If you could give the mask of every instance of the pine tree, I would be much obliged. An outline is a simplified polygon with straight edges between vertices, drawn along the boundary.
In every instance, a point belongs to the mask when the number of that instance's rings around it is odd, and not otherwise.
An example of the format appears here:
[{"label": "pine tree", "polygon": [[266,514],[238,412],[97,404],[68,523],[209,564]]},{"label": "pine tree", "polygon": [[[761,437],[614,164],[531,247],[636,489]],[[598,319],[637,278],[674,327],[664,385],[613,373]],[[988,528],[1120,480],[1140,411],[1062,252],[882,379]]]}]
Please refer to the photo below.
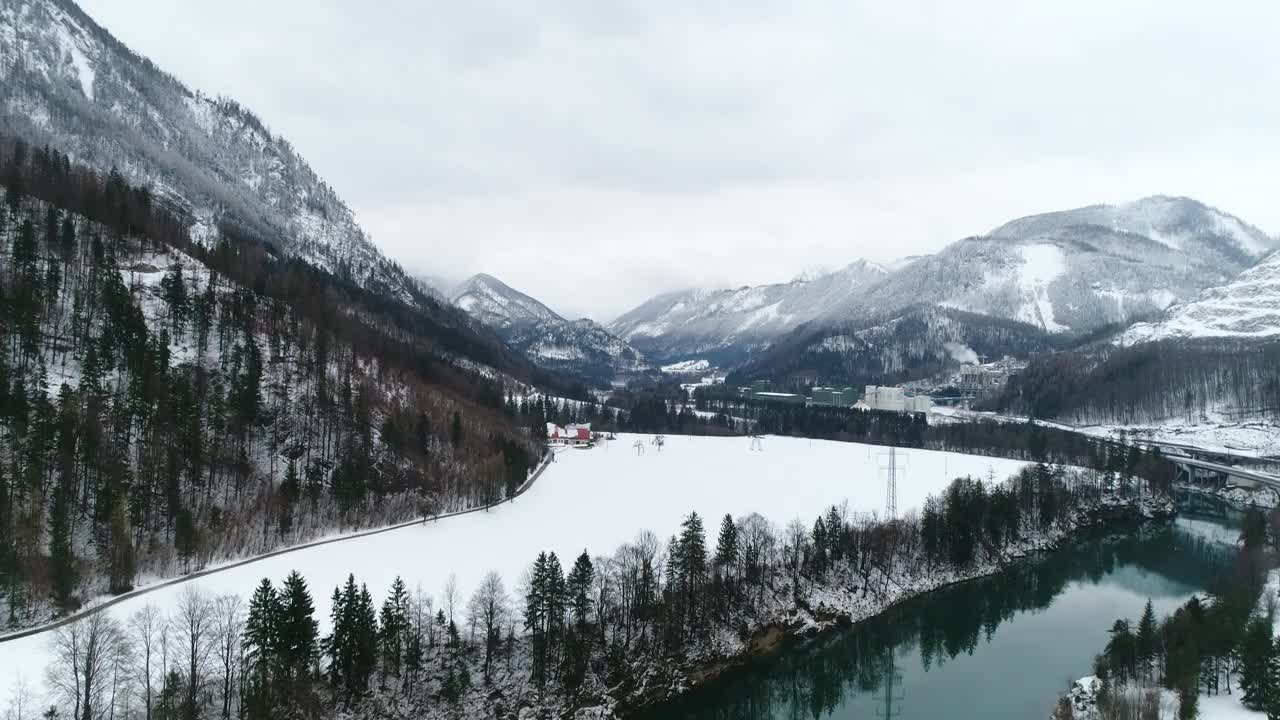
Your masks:
[{"label": "pine tree", "polygon": [[189,573],[191,561],[195,555],[197,543],[197,532],[194,519],[190,511],[185,507],[178,510],[175,526],[175,547],[184,564],[184,570]]},{"label": "pine tree", "polygon": [[1280,655],[1275,648],[1270,625],[1266,619],[1254,617],[1248,623],[1235,654],[1239,664],[1240,684],[1244,704],[1251,709],[1264,711],[1274,704],[1276,694],[1276,676],[1273,669],[1274,657]]},{"label": "pine tree", "polygon": [[585,676],[589,664],[592,634],[590,624],[590,615],[592,607],[591,589],[595,574],[593,565],[585,549],[577,559],[566,580],[566,589],[569,607],[573,622],[566,636],[566,660],[565,687],[571,691],[576,690]]},{"label": "pine tree", "polygon": [[353,691],[362,693],[368,690],[369,680],[377,666],[378,648],[378,625],[374,603],[366,585],[362,585],[356,604],[354,631]]},{"label": "pine tree", "polygon": [[567,594],[569,604],[575,626],[579,628],[586,628],[589,624],[592,605],[591,591],[594,578],[594,568],[588,553],[584,550],[578,557],[566,580]]},{"label": "pine tree", "polygon": [[1139,673],[1141,677],[1145,678],[1149,677],[1156,650],[1156,623],[1151,601],[1148,599],[1141,617],[1136,634],[1134,638],[1135,652]]},{"label": "pine tree", "polygon": [[705,534],[701,518],[696,512],[692,512],[683,521],[675,555],[677,588],[684,611],[683,619],[692,625],[697,625],[700,615],[700,595],[707,573],[707,556],[705,544]]},{"label": "pine tree", "polygon": [[290,458],[286,466],[285,476],[280,486],[281,504],[279,524],[279,533],[282,537],[287,535],[292,530],[295,505],[301,495],[301,479],[298,472],[295,458]]},{"label": "pine tree", "polygon": [[382,651],[382,663],[383,675],[389,674],[400,677],[405,635],[407,630],[408,618],[408,593],[403,581],[398,575],[394,580],[388,595],[381,608],[380,621],[381,627],[380,640]]},{"label": "pine tree", "polygon": [[277,594],[270,580],[264,577],[251,597],[244,630],[243,646],[246,665],[245,669],[246,687],[245,708],[246,716],[252,720],[270,718],[276,705],[276,677],[280,643],[281,606]]},{"label": "pine tree", "polygon": [[55,495],[49,523],[50,541],[50,563],[53,582],[54,599],[60,607],[70,608],[78,580],[75,558],[71,546],[70,508],[69,490],[59,490]]},{"label": "pine tree", "polygon": [[541,687],[545,682],[562,637],[565,601],[565,581],[561,565],[555,553],[539,553],[530,574],[530,580],[526,595],[525,628],[530,634],[532,649],[532,680]]},{"label": "pine tree", "polygon": [[819,577],[825,576],[826,568],[826,549],[828,545],[828,535],[824,518],[820,515],[815,521],[811,534],[813,548],[812,563],[815,571]]},{"label": "pine tree", "polygon": [[826,526],[828,537],[828,545],[827,549],[829,556],[832,560],[840,559],[843,554],[842,540],[844,532],[844,524],[839,509],[833,504],[828,511],[826,519]]},{"label": "pine tree", "polygon": [[332,631],[326,643],[328,653],[330,657],[329,667],[331,682],[337,689],[349,691],[353,684],[355,650],[354,647],[355,621],[354,617],[357,594],[354,575],[350,573],[347,580],[341,588],[335,587],[331,600],[331,617]]},{"label": "pine tree", "polygon": [[1106,655],[1111,668],[1122,677],[1133,677],[1136,663],[1134,637],[1127,621],[1117,619],[1110,630],[1111,638],[1106,647]]},{"label": "pine tree", "polygon": [[1272,639],[1271,650],[1267,658],[1267,666],[1264,675],[1267,679],[1258,701],[1266,713],[1268,720],[1280,720],[1280,643]]},{"label": "pine tree", "polygon": [[546,626],[546,611],[544,598],[546,594],[546,573],[547,555],[544,551],[538,555],[530,571],[528,587],[526,588],[524,626],[529,635],[532,649],[531,676],[534,683],[541,687],[545,683],[548,645]]},{"label": "pine tree", "polygon": [[732,581],[738,558],[738,535],[737,528],[730,514],[726,514],[722,519],[714,560],[715,565],[725,571],[726,578]]},{"label": "pine tree", "polygon": [[310,670],[319,651],[318,623],[314,616],[314,603],[305,579],[295,569],[285,578],[279,598],[280,610],[280,663],[287,680],[292,683],[309,679]]}]

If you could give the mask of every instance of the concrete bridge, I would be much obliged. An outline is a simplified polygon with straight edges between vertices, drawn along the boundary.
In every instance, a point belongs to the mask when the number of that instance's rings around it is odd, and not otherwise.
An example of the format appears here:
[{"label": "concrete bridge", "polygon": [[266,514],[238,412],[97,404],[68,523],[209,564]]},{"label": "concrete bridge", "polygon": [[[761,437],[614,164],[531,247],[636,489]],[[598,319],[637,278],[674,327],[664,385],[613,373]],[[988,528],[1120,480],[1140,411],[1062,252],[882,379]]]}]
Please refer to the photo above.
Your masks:
[{"label": "concrete bridge", "polygon": [[1266,486],[1280,491],[1280,476],[1270,474],[1238,466],[1225,464],[1197,458],[1187,455],[1167,453],[1163,456],[1178,468],[1178,481],[1200,484],[1211,483],[1220,488],[1225,486],[1231,479],[1235,484],[1247,487]]}]

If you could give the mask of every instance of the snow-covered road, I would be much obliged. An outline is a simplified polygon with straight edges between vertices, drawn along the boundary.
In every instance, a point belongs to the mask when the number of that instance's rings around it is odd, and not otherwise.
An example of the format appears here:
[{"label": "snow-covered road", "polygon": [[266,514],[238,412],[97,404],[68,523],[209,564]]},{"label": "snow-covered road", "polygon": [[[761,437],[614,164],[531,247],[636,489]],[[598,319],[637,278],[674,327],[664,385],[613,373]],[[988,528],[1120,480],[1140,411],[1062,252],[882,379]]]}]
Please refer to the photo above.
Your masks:
[{"label": "snow-covered road", "polygon": [[[765,437],[762,451],[751,451],[749,439],[669,436],[661,452],[651,446],[638,456],[633,442],[651,437],[623,435],[608,445],[563,451],[527,494],[493,509],[270,557],[160,589],[105,609],[122,620],[149,603],[165,609],[173,607],[185,588],[193,584],[212,594],[236,593],[246,597],[263,576],[278,581],[296,568],[311,584],[323,633],[328,631],[329,594],[350,572],[367,585],[379,603],[396,575],[438,597],[451,572],[455,573],[464,603],[485,572],[497,569],[512,592],[539,550],[554,550],[567,566],[584,548],[592,554],[608,554],[646,528],[666,539],[692,509],[704,516],[711,543],[721,515],[758,512],[780,525],[799,515],[808,524],[825,507],[847,501],[852,512],[884,512],[886,448],[861,444]],[[958,475],[1007,477],[1025,464],[1017,461],[921,450],[899,451],[898,511],[912,510]],[[0,643],[0,703],[6,702],[19,675],[38,686],[49,661],[48,632]]]}]

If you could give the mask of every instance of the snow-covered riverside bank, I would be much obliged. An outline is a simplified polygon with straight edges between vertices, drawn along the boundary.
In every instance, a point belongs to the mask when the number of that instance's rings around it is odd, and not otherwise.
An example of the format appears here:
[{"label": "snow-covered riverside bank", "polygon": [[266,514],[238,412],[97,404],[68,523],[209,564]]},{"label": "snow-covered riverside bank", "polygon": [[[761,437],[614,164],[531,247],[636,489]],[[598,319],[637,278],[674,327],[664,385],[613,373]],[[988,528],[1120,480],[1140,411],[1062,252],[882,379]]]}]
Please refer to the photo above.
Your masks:
[{"label": "snow-covered riverside bank", "polygon": [[[486,571],[497,570],[511,590],[539,551],[553,550],[566,559],[584,550],[607,554],[645,528],[665,538],[692,509],[709,518],[758,512],[779,526],[796,517],[811,518],[825,507],[847,500],[852,514],[883,511],[885,447],[785,438],[765,438],[762,451],[753,451],[747,438],[670,437],[660,452],[651,445],[639,456],[632,444],[649,436],[623,436],[611,443],[587,450],[564,450],[527,494],[492,510],[455,517],[275,556],[216,572],[121,602],[104,611],[122,620],[148,604],[171,609],[186,587],[195,586],[213,595],[236,594],[246,597],[263,576],[277,580],[297,568],[311,584],[323,633],[327,631],[330,590],[352,572],[381,597],[397,575],[435,595],[455,572],[461,596],[468,597]],[[919,506],[930,493],[938,493],[957,475],[1004,478],[1025,466],[1023,462],[953,453],[913,451],[899,453],[898,510],[904,513]],[[43,633],[0,643],[0,700],[8,696],[19,676],[37,685],[50,658],[48,633]]]},{"label": "snow-covered riverside bank", "polygon": [[868,579],[835,573],[823,583],[802,580],[798,589],[787,582],[771,590],[761,613],[756,617],[748,640],[725,636],[700,654],[693,654],[682,664],[646,668],[652,677],[642,679],[640,690],[619,704],[612,704],[601,717],[630,717],[633,707],[654,702],[659,709],[645,712],[644,718],[660,718],[662,704],[760,656],[778,651],[792,643],[805,641],[870,620],[903,602],[1002,572],[1011,565],[1063,547],[1084,530],[1117,522],[1124,525],[1171,518],[1175,511],[1171,501],[1150,501],[1126,502],[1109,497],[1096,506],[1078,508],[1068,522],[1043,533],[1029,533],[1021,542],[1013,543],[999,556],[963,569],[896,568],[891,574],[875,573]]},{"label": "snow-covered riverside bank", "polygon": [[[1239,673],[1230,677],[1231,689],[1215,694],[1200,694],[1196,707],[1196,717],[1200,720],[1267,720],[1266,711],[1252,710],[1244,705]],[[1097,706],[1099,683],[1097,676],[1088,676],[1075,681],[1066,696],[1070,699],[1072,707],[1072,720],[1096,720],[1100,715]],[[1131,697],[1136,697],[1138,693],[1158,693],[1159,715],[1161,719],[1177,717],[1180,702],[1176,692],[1163,688],[1148,688],[1138,689],[1127,685],[1120,691]],[[1265,618],[1270,609],[1280,598],[1280,569],[1273,569],[1267,575],[1265,585],[1253,611],[1254,615]],[[1280,614],[1272,614],[1272,635],[1280,633]],[[1218,542],[1226,539],[1219,535]],[[1212,540],[1212,534],[1206,536]]]}]

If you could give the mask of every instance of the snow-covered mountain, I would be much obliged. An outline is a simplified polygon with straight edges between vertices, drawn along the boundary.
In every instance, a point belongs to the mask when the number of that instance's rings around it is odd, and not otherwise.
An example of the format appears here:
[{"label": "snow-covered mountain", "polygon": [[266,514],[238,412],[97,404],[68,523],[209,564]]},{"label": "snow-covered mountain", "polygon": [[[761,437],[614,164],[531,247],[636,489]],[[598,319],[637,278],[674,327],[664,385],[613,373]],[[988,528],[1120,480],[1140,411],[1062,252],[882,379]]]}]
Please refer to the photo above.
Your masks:
[{"label": "snow-covered mountain", "polygon": [[832,273],[786,283],[717,290],[689,290],[659,295],[614,320],[608,328],[647,354],[655,358],[677,360],[698,356],[714,359],[718,364],[740,361],[749,352],[763,349],[776,339],[801,324],[817,319],[832,308],[852,302],[869,286],[889,275],[890,270],[882,265],[860,260]]},{"label": "snow-covered mountain", "polygon": [[1207,289],[1192,301],[1171,307],[1156,321],[1135,323],[1117,338],[1118,344],[1127,345],[1169,339],[1227,338],[1241,340],[1280,339],[1280,252],[1274,252],[1226,284]]},{"label": "snow-covered mountain", "polygon": [[449,301],[496,331],[514,349],[523,353],[529,360],[543,368],[584,376],[595,381],[606,382],[622,375],[652,370],[641,353],[591,319],[567,320],[541,302],[509,286],[489,274],[477,274],[467,279],[451,292]]},{"label": "snow-covered mountain", "polygon": [[451,302],[485,324],[497,329],[504,330],[519,325],[525,325],[548,321],[563,320],[558,314],[539,301],[507,285],[491,275],[480,273],[472,276],[453,289],[449,294]]},{"label": "snow-covered mountain", "polygon": [[930,304],[1029,323],[1050,332],[1083,332],[1156,314],[1173,304],[1194,298],[1204,288],[1224,283],[1276,246],[1273,238],[1236,218],[1191,199],[1156,196],[1117,206],[1100,205],[1022,218],[998,227],[985,236],[964,239],[907,266],[870,289],[856,302],[832,309],[826,317],[833,322],[864,314],[885,316],[915,305]]},{"label": "snow-covered mountain", "polygon": [[[762,353],[802,325],[801,336],[826,338],[881,325],[925,307],[945,308],[1030,325],[1052,334],[1079,334],[1154,316],[1174,304],[1190,300],[1206,288],[1225,283],[1278,245],[1275,239],[1235,217],[1188,198],[1155,196],[1120,205],[1099,205],[1020,218],[995,228],[990,233],[957,241],[933,255],[912,257],[888,264],[857,262],[835,273],[785,284],[714,291],[693,290],[659,295],[615,320],[609,328],[651,356],[666,362],[707,356],[727,365]],[[784,344],[794,350],[799,339],[789,337]]]},{"label": "snow-covered mountain", "polygon": [[254,241],[357,282],[362,288],[412,304],[422,304],[422,287],[377,249],[358,225],[350,209],[283,137],[272,133],[257,116],[231,99],[210,97],[193,90],[126,47],[69,0],[4,0],[0,5],[0,130],[68,153],[73,161],[107,172],[116,168],[129,183],[150,187],[157,198],[183,212],[191,221],[194,240],[215,243],[218,227],[240,240]]}]

